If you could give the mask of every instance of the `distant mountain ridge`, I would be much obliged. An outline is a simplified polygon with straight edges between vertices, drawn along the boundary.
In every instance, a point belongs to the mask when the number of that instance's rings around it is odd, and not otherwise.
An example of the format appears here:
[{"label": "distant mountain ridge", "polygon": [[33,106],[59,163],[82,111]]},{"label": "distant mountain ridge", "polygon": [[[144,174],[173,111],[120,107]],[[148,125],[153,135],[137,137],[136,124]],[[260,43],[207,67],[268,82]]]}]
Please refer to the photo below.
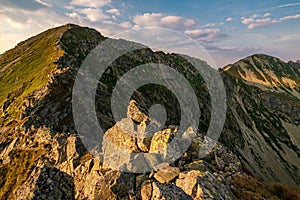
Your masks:
[{"label": "distant mountain ridge", "polygon": [[[0,56],[0,193],[1,198],[20,199],[20,197],[27,199],[54,197],[58,199],[127,199],[132,198],[141,199],[150,199],[160,195],[167,199],[181,198],[186,199],[238,199],[245,190],[258,198],[280,198],[265,183],[257,181],[261,187],[256,189],[238,188],[236,179],[245,181],[247,186],[255,178],[244,173],[248,171],[267,182],[278,182],[294,187],[300,187],[300,139],[299,135],[300,121],[300,72],[293,66],[271,56],[259,54],[253,55],[220,69],[220,73],[226,86],[228,110],[224,129],[220,141],[227,146],[220,144],[203,159],[198,158],[197,150],[203,143],[203,136],[199,133],[187,153],[175,162],[173,166],[166,166],[170,172],[165,174],[161,171],[143,174],[130,174],[106,168],[86,150],[76,132],[73,120],[71,99],[74,81],[82,61],[98,44],[106,38],[94,29],[69,24],[50,29],[17,45],[14,49],[8,51]],[[152,141],[139,141],[118,130],[112,117],[109,98],[116,82],[121,75],[138,65],[151,62],[168,65],[184,75],[190,82],[198,98],[201,111],[199,130],[202,134],[207,130],[210,118],[210,97],[203,78],[190,65],[186,60],[176,54],[158,53],[146,47],[138,51],[124,55],[117,59],[104,74],[97,89],[96,105],[99,122],[107,131],[105,135],[118,145],[141,152],[161,146],[165,147],[174,135],[180,112],[176,98],[166,90],[156,86],[141,88],[133,96],[137,104],[146,111],[152,103],[168,102],[165,106],[169,114],[167,128],[163,131],[157,133]],[[134,43],[120,40],[112,48],[120,48],[124,44],[129,45]],[[152,95],[153,101],[148,102],[147,95]],[[202,66],[207,63],[196,59]],[[189,183],[189,189],[183,186]],[[139,115],[141,111],[134,108]]]},{"label": "distant mountain ridge", "polygon": [[295,67],[296,69],[297,67],[299,71],[300,69],[300,60],[298,60],[294,62],[293,61],[289,61],[288,63],[289,65]]},{"label": "distant mountain ridge", "polygon": [[[239,151],[254,171],[266,180],[279,180],[288,184],[299,184],[299,162],[300,148],[299,144],[300,112],[300,74],[297,69],[278,59],[270,56],[258,54],[248,57],[228,66],[224,67],[221,72],[227,85],[229,100],[229,113],[235,123],[229,122],[226,124],[232,126],[225,129],[230,139],[230,130],[236,130],[231,135],[236,135],[234,142],[241,148]],[[287,177],[292,177],[288,181]],[[238,132],[243,135],[238,135]]]}]

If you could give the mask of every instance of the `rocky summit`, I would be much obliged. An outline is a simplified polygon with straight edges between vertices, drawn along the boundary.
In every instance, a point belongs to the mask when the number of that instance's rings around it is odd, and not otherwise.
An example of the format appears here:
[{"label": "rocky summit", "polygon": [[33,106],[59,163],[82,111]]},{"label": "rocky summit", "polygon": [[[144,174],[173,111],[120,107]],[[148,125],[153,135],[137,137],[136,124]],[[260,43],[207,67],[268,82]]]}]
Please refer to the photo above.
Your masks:
[{"label": "rocky summit", "polygon": [[[299,189],[300,181],[300,72],[295,65],[267,55],[253,55],[218,70],[225,84],[227,96],[227,111],[225,125],[218,143],[206,135],[212,115],[209,90],[201,76],[182,55],[154,51],[147,47],[120,56],[106,69],[97,86],[95,100],[96,113],[100,125],[104,131],[102,141],[92,141],[102,143],[101,150],[102,158],[86,146],[83,138],[77,132],[72,111],[72,89],[79,69],[86,56],[106,38],[94,29],[69,24],[48,30],[20,43],[14,48],[0,55],[0,199],[73,199],[126,200],[140,199],[144,200],[195,199],[300,199]],[[201,112],[199,119],[199,127],[185,127],[184,132],[194,136],[187,149],[171,163],[158,162],[154,159],[152,163],[134,168],[137,173],[131,173],[129,169],[135,158],[125,156],[120,159],[117,148],[129,153],[149,153],[170,156],[170,143],[179,135],[181,109],[178,101],[172,92],[158,85],[146,85],[137,89],[126,107],[125,114],[118,121],[114,121],[110,102],[113,90],[119,78],[131,69],[146,63],[159,63],[169,66],[182,74],[190,83],[196,94]],[[164,125],[152,116],[149,110],[153,104],[161,104],[166,110],[166,121]],[[135,43],[119,39],[114,41],[111,46],[112,50],[119,50],[126,46],[140,45]],[[216,142],[215,146],[203,155],[198,154],[200,149]],[[189,57],[200,66],[207,66],[206,62]],[[76,114],[82,117],[89,116],[84,111]],[[153,130],[149,136],[147,130]]]}]

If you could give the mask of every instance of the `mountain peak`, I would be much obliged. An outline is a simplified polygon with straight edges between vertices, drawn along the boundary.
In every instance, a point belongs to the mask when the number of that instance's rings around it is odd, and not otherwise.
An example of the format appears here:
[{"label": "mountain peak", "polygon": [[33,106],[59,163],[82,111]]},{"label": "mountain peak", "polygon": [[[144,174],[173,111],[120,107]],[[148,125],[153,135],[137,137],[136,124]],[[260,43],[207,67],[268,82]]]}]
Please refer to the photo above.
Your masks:
[{"label": "mountain peak", "polygon": [[61,59],[68,55],[74,57],[72,62],[79,62],[104,38],[99,32],[91,28],[83,27],[71,23],[47,30],[22,42],[18,43],[15,48],[5,52],[4,54],[0,55],[0,80],[3,86],[0,91],[0,105],[4,102],[11,93],[18,93],[20,97],[24,97],[32,92],[41,88],[47,84],[49,76],[56,70]]},{"label": "mountain peak", "polygon": [[271,56],[263,54],[254,54],[238,61],[236,63],[225,66],[222,71],[231,75],[238,79],[242,79],[248,83],[270,87],[283,87],[292,88],[299,87],[300,83],[299,76],[299,71],[292,67],[288,64],[278,58]]}]

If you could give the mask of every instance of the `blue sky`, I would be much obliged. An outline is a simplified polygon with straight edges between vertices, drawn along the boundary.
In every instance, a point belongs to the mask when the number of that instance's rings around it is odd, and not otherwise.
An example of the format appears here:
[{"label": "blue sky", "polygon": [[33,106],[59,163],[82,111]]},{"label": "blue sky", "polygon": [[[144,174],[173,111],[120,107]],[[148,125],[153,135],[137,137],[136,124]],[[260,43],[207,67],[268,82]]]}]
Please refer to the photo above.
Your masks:
[{"label": "blue sky", "polygon": [[[246,56],[256,53],[266,53],[280,58],[286,61],[300,59],[300,1],[263,1],[259,0],[247,1],[228,0],[218,1],[195,1],[189,0],[185,1],[177,0],[168,1],[156,0],[149,1],[143,0],[116,1],[112,0],[64,0],[60,1],[40,0],[0,0],[0,54],[13,47],[19,42],[46,29],[71,22],[79,25],[93,27],[100,31],[103,35],[110,36],[129,30],[146,27],[158,27],[172,29],[194,39],[210,54],[218,67],[234,62]],[[188,47],[186,53],[193,55],[193,49]]]}]

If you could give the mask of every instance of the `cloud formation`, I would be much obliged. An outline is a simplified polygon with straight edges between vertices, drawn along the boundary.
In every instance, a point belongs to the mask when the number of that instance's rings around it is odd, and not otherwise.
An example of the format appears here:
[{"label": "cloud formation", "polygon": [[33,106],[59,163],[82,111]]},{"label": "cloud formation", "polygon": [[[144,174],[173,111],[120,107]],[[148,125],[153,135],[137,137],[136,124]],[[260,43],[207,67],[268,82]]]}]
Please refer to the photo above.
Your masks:
[{"label": "cloud formation", "polygon": [[118,9],[114,8],[111,9],[107,10],[106,11],[106,12],[114,15],[119,16],[120,15],[120,11]]},{"label": "cloud formation", "polygon": [[11,8],[15,9],[30,10],[32,11],[44,8],[47,7],[39,0],[28,0],[24,1],[8,0],[1,0],[1,3],[0,8]]},{"label": "cloud formation", "polygon": [[214,28],[212,29],[200,29],[188,30],[184,31],[184,33],[200,42],[209,43],[215,42],[223,38],[229,37],[228,36],[228,35],[219,33],[222,30]]},{"label": "cloud formation", "polygon": [[228,22],[229,22],[233,20],[233,18],[231,17],[229,17],[224,20]]},{"label": "cloud formation", "polygon": [[111,0],[93,0],[95,1],[87,0],[71,0],[70,5],[80,6],[85,7],[93,7],[97,8],[102,7],[106,5],[110,5],[111,4]]},{"label": "cloud formation", "polygon": [[85,15],[85,16],[89,21],[94,22],[99,21],[105,19],[109,18],[108,17],[107,15],[103,14],[101,9],[95,8],[86,8],[82,9],[78,9],[77,11],[82,14]]},{"label": "cloud formation", "polygon": [[34,0],[37,2],[47,7],[52,7],[52,4],[49,3],[41,0]]},{"label": "cloud formation", "polygon": [[267,26],[273,24],[282,22],[288,20],[298,19],[300,18],[300,14],[292,15],[285,16],[277,19],[268,17],[272,14],[268,13],[263,14],[265,15],[255,14],[253,15],[247,18],[248,17],[241,17],[241,22],[246,25],[247,25],[248,29],[251,29],[259,27]]},{"label": "cloud formation", "polygon": [[133,17],[133,22],[135,23],[136,27],[158,27],[173,28],[178,29],[188,27],[190,27],[196,24],[196,21],[192,19],[190,19],[184,18],[180,16],[168,15],[161,13],[145,13],[141,15],[137,15]]},{"label": "cloud formation", "polygon": [[276,7],[277,8],[283,8],[288,7],[299,6],[300,4],[300,2],[296,2],[298,3],[283,4]]}]

